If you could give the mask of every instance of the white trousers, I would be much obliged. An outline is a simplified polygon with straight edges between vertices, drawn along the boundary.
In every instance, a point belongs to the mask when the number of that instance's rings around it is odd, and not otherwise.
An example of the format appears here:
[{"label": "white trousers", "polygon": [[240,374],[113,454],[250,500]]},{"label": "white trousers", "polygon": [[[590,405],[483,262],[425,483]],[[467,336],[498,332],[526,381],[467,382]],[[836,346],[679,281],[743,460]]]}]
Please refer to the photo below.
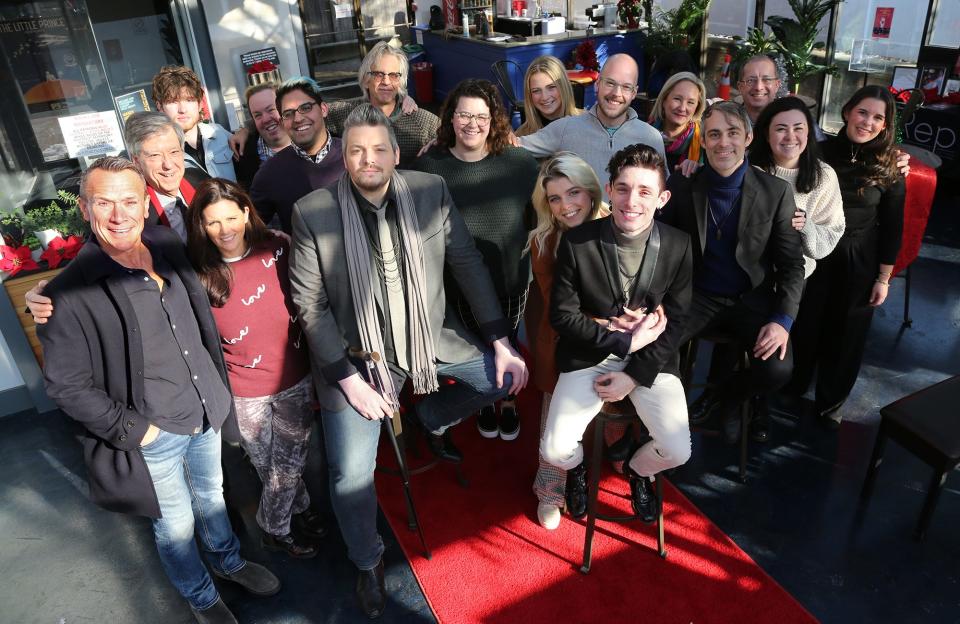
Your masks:
[{"label": "white trousers", "polygon": [[[690,434],[685,393],[679,378],[671,374],[660,373],[650,388],[638,386],[628,395],[639,417],[653,438],[635,453],[629,462],[630,467],[640,476],[651,477],[660,472],[683,464],[689,459],[691,452]],[[582,436],[585,430],[602,406],[603,402],[594,389],[595,378],[606,373],[624,371],[627,361],[615,356],[610,356],[599,364],[586,369],[560,374],[550,405],[547,420],[540,447],[540,454],[548,463],[568,471],[583,462]]]}]

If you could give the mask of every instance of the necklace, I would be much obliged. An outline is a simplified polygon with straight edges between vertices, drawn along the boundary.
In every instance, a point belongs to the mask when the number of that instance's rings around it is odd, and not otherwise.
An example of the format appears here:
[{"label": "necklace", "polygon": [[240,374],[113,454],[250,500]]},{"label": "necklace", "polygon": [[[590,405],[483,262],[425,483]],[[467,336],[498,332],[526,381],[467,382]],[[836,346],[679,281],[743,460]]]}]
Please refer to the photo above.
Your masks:
[{"label": "necklace", "polygon": [[719,222],[718,222],[708,198],[707,205],[708,212],[716,228],[716,240],[719,241],[722,239],[722,228],[725,223],[733,212],[732,208]]},{"label": "necklace", "polygon": [[849,163],[853,164],[857,164],[857,157],[859,156],[860,146],[850,145],[850,154],[851,154]]}]

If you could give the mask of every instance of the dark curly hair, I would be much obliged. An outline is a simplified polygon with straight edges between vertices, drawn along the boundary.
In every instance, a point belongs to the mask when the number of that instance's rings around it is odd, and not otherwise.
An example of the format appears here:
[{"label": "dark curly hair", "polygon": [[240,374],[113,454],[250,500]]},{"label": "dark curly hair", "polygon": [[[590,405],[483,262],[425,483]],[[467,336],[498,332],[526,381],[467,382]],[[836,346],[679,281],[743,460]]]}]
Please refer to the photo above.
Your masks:
[{"label": "dark curly hair", "polygon": [[490,154],[497,155],[503,152],[509,145],[510,125],[498,91],[490,81],[475,79],[468,79],[461,82],[449,93],[442,106],[440,117],[441,122],[437,134],[437,145],[448,150],[457,143],[453,127],[453,115],[462,97],[468,97],[481,99],[486,103],[490,111],[491,118],[486,145]]},{"label": "dark curly hair", "polygon": [[628,167],[635,167],[654,170],[659,174],[661,191],[666,188],[666,179],[664,159],[656,149],[648,145],[637,143],[626,147],[615,153],[609,162],[607,169],[610,175],[609,182],[612,186],[623,170]]},{"label": "dark curly hair", "polygon": [[223,261],[219,250],[206,234],[203,212],[209,206],[222,200],[233,201],[241,210],[247,208],[249,216],[244,235],[245,241],[249,248],[257,247],[273,239],[273,235],[267,228],[254,207],[249,195],[236,183],[220,178],[213,178],[203,182],[198,186],[188,211],[187,220],[187,248],[189,257],[207,294],[212,307],[222,307],[229,299],[233,278],[233,273],[229,264]]},{"label": "dark curly hair", "polygon": [[[886,187],[895,182],[900,176],[896,163],[897,152],[894,148],[896,111],[894,99],[885,86],[869,85],[857,90],[842,108],[842,112],[845,122],[848,114],[864,99],[876,99],[883,102],[885,111],[884,128],[874,139],[860,145],[859,155],[863,160],[862,172],[864,177],[864,186],[875,186]],[[846,122],[838,135],[849,141]]]},{"label": "dark curly hair", "polygon": [[807,106],[797,97],[790,96],[776,99],[765,107],[758,117],[754,130],[754,138],[749,149],[750,163],[773,175],[776,165],[769,139],[769,132],[773,117],[784,112],[796,110],[802,113],[807,125],[807,146],[800,156],[796,186],[799,193],[809,193],[820,184],[822,177],[821,158],[815,135],[815,123]]}]

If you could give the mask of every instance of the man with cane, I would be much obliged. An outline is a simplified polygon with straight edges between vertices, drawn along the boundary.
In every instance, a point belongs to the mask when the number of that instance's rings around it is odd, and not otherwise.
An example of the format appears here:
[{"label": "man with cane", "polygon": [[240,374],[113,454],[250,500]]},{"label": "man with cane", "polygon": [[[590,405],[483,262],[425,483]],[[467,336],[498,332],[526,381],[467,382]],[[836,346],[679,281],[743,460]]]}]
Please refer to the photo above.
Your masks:
[{"label": "man with cane", "polygon": [[[356,591],[362,610],[370,617],[378,617],[384,609],[383,544],[376,528],[376,495],[373,478],[381,422],[397,409],[399,391],[409,377],[415,394],[426,395],[415,407],[416,417],[430,435],[431,450],[443,460],[458,462],[462,457],[450,440],[448,429],[480,407],[525,387],[528,374],[525,363],[506,339],[509,332],[488,273],[441,177],[412,171],[395,171],[400,155],[391,124],[381,111],[365,103],[354,110],[343,125],[343,152],[346,171],[335,185],[310,193],[294,205],[292,218],[293,240],[290,275],[293,298],[310,345],[330,473],[332,503],[351,559],[360,571]],[[459,315],[446,309],[442,280],[445,267],[461,287],[481,328],[480,336],[471,334],[459,321]],[[383,355],[363,363],[350,354],[352,348]],[[375,389],[357,370],[370,365],[370,377],[383,385]],[[438,377],[454,378],[454,385],[439,385]]]}]

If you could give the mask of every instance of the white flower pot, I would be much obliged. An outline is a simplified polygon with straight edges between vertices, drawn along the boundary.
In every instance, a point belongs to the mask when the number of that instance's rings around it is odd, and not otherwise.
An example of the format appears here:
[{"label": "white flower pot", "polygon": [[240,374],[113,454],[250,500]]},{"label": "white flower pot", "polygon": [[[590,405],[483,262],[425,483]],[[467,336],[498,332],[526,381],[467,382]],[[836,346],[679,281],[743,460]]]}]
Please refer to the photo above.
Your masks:
[{"label": "white flower pot", "polygon": [[33,232],[40,244],[43,252],[46,250],[51,240],[62,235],[57,230],[51,229],[45,229],[47,230]]}]

